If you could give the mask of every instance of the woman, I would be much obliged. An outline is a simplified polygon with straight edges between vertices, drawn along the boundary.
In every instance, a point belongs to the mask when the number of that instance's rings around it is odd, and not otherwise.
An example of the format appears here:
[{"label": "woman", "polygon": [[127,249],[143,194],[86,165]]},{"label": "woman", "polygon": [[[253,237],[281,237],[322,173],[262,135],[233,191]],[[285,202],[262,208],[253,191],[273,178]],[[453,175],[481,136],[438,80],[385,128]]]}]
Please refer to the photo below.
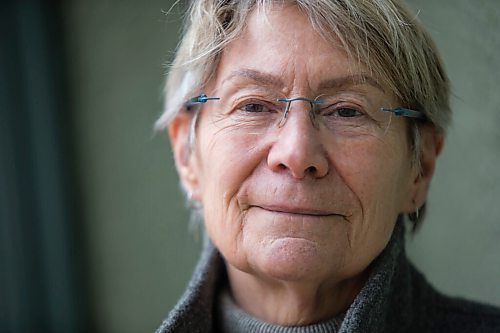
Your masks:
[{"label": "woman", "polygon": [[208,239],[188,290],[157,332],[491,332],[500,330],[500,311],[494,308],[444,296],[435,291],[407,260],[404,251],[404,215],[416,226],[421,220],[428,189],[450,117],[448,81],[434,45],[422,27],[399,1],[318,0],[312,1],[231,1],[201,0],[192,2],[187,28],[167,82],[166,109],[157,126],[168,129],[181,182],[194,209],[203,219]]}]

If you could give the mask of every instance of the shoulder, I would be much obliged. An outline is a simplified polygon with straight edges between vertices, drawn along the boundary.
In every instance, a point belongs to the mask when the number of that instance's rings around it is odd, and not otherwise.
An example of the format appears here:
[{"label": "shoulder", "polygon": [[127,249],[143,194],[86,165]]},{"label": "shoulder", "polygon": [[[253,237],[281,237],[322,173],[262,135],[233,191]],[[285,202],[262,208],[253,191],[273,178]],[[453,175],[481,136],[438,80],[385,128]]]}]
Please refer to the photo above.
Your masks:
[{"label": "shoulder", "polygon": [[195,268],[191,279],[182,297],[171,311],[167,317],[156,331],[156,333],[185,333],[208,332],[213,332],[214,323],[213,318],[213,310],[215,295],[218,285],[222,282],[222,278],[225,273],[223,260],[217,251],[209,240],[205,238],[205,243],[199,260]]},{"label": "shoulder", "polygon": [[500,308],[493,306],[472,301],[457,297],[451,297],[443,294],[432,287],[427,281],[418,271],[414,270],[413,274],[414,294],[414,298],[418,304],[414,304],[414,309],[419,315],[418,321],[422,326],[420,331],[431,332],[500,332]]},{"label": "shoulder", "polygon": [[500,332],[500,309],[496,307],[467,300],[461,298],[449,297],[438,293],[434,298],[434,304],[430,307],[432,311],[427,312],[433,327],[439,327],[442,332],[448,331],[451,332]]}]

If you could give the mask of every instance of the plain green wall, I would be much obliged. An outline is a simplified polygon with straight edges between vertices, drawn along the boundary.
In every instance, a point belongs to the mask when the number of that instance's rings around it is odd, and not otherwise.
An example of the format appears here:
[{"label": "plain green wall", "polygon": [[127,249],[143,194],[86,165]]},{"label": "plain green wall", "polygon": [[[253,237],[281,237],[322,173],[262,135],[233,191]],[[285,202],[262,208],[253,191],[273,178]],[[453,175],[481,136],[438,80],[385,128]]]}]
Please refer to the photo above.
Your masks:
[{"label": "plain green wall", "polygon": [[[171,57],[177,42],[180,20],[177,8],[168,18],[163,12],[169,9],[172,1],[93,1],[74,0],[65,3],[63,11],[70,79],[74,135],[80,181],[86,246],[88,261],[86,265],[92,310],[98,330],[102,332],[152,332],[181,294],[196,259],[200,244],[197,235],[188,231],[188,219],[174,170],[168,142],[164,134],[153,135],[152,125],[161,110],[161,88],[166,68],[162,65]],[[500,1],[452,1],[412,0],[411,5],[420,10],[419,15],[434,37],[441,51],[453,83],[453,98],[454,120],[430,195],[428,217],[422,230],[408,244],[410,254],[434,284],[450,293],[487,301],[500,305],[500,178],[498,170],[500,163],[500,78]]]},{"label": "plain green wall", "polygon": [[161,89],[165,71],[164,64],[175,48],[180,23],[179,18],[167,17],[162,13],[171,7],[168,1],[82,1],[67,2],[64,8],[68,63],[72,97],[73,127],[82,195],[83,226],[88,260],[86,266],[90,292],[89,296],[97,330],[101,332],[152,332],[181,294],[199,251],[199,245],[188,231],[188,219],[174,170],[169,144],[165,134],[153,134],[153,124],[162,109]]},{"label": "plain green wall", "polygon": [[434,37],[446,64],[452,84],[452,104],[454,118],[430,193],[428,219],[421,231],[408,246],[412,259],[423,269],[430,280],[444,292],[487,301],[500,306],[500,126],[500,1],[494,0],[469,1],[465,0],[453,1],[412,0],[412,4],[421,10],[419,15]]}]

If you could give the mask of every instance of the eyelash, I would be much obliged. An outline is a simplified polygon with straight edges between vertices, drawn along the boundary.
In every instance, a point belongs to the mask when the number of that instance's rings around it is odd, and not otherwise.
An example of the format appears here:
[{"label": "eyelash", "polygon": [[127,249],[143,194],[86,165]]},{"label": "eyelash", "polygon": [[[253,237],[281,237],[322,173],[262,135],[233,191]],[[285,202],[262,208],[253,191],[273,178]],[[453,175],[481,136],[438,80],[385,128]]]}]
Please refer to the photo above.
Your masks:
[{"label": "eyelash", "polygon": [[[275,112],[279,112],[280,107],[264,100],[256,99],[249,99],[251,100],[246,100],[238,104],[235,109],[243,112],[250,113],[256,113]],[[252,105],[261,106],[267,110],[263,111],[258,111],[254,112],[243,109],[245,108]]]},{"label": "eyelash", "polygon": [[[331,105],[330,105],[322,109],[321,113],[324,115],[329,116],[333,114],[334,113],[340,117],[341,118],[354,118],[362,116],[366,114],[358,107],[357,107],[350,105],[343,105],[339,103]],[[348,116],[342,116],[338,113],[344,110],[347,110],[354,111],[354,115]]]}]

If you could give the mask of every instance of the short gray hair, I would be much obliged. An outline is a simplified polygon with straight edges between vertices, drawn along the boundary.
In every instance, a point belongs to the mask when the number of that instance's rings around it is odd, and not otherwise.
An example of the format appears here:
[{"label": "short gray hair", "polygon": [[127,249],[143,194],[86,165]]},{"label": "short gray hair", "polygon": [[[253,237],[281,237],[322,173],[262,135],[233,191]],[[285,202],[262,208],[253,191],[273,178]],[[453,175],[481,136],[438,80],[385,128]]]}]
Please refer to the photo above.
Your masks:
[{"label": "short gray hair", "polygon": [[[254,10],[265,10],[273,5],[295,4],[307,15],[313,27],[324,37],[333,42],[340,40],[341,45],[349,58],[366,67],[377,79],[381,80],[400,101],[403,107],[424,112],[429,123],[433,124],[438,130],[444,133],[451,119],[451,111],[449,103],[449,82],[435,44],[416,16],[410,11],[402,0],[198,0],[193,0],[189,7],[184,29],[184,34],[171,67],[165,87],[165,110],[156,123],[156,129],[164,129],[179,111],[184,109],[186,100],[199,94],[214,75],[222,52],[225,46],[240,36],[245,27],[248,16]],[[418,164],[420,148],[420,122],[412,120],[409,129],[409,141],[414,152],[414,160]]]},{"label": "short gray hair", "polygon": [[401,0],[373,0],[369,1],[349,0],[193,0],[191,4],[185,26],[184,35],[170,69],[165,88],[165,110],[156,123],[157,129],[165,128],[169,122],[184,106],[185,101],[190,97],[197,95],[214,74],[217,66],[220,55],[225,46],[238,37],[244,29],[248,15],[256,8],[264,9],[274,4],[294,3],[308,16],[312,25],[326,38],[339,38],[345,50],[350,57],[363,64],[379,78],[386,80],[387,85],[406,107],[424,112],[431,123],[441,130],[446,129],[451,117],[449,102],[449,83],[441,60],[434,43],[415,15],[411,13]]}]

